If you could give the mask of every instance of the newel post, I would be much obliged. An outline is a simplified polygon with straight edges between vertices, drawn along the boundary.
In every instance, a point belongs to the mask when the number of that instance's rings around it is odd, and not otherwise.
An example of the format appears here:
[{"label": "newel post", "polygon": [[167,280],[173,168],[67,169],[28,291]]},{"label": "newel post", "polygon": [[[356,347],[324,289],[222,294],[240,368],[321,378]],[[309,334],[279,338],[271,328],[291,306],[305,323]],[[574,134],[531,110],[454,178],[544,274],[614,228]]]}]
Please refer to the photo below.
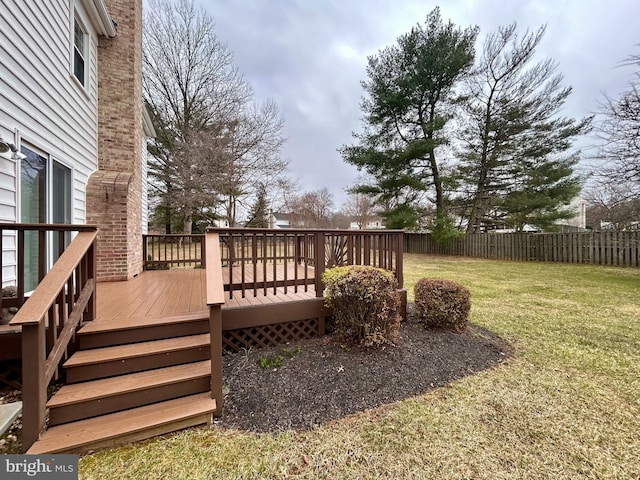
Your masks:
[{"label": "newel post", "polygon": [[221,305],[209,305],[210,315],[209,321],[210,331],[211,374],[211,397],[216,400],[216,409],[214,415],[216,417],[221,417],[223,410],[223,381],[222,358],[222,314]]},{"label": "newel post", "polygon": [[323,297],[324,285],[322,281],[322,276],[325,269],[325,232],[314,232],[315,239],[314,246],[314,264],[316,297]]},{"label": "newel post", "polygon": [[[220,239],[218,233],[211,232],[206,234],[204,241],[207,262],[205,271],[206,277],[207,302],[209,309],[210,347],[211,367],[211,396],[216,402],[215,417],[221,417],[223,410],[223,399],[222,344],[222,306],[225,302],[220,245]],[[232,235],[228,235],[232,242]]]},{"label": "newel post", "polygon": [[26,324],[22,326],[22,370],[23,426],[22,430],[23,438],[23,451],[26,452],[34,442],[38,440],[41,432],[45,428],[47,392],[45,382],[45,370],[46,354],[44,321],[32,324]]}]

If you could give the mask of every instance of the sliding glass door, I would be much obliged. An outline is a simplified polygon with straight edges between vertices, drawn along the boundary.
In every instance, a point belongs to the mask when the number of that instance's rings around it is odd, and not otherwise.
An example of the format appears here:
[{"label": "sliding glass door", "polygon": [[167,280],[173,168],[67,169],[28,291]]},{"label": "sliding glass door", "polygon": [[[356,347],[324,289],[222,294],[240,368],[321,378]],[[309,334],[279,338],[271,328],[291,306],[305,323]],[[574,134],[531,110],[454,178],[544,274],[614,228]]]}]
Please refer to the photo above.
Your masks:
[{"label": "sliding glass door", "polygon": [[[20,165],[20,222],[25,223],[55,223],[66,224],[71,223],[71,169],[54,160],[48,155],[32,147],[22,146],[21,151],[25,156]],[[25,260],[25,291],[32,291],[38,283],[38,274],[41,261],[46,263],[41,267],[46,271],[57,258],[60,246],[58,237],[54,235],[47,238],[43,257],[39,257],[38,246],[38,232],[25,232],[24,256]],[[65,244],[71,239],[66,235]]]}]

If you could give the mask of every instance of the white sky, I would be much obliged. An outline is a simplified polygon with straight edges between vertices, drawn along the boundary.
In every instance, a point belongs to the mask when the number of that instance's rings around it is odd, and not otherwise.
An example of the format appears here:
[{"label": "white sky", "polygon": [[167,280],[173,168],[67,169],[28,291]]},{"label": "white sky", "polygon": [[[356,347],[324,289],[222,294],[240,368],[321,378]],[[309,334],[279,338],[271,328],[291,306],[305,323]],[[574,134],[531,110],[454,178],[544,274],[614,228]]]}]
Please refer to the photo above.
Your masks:
[{"label": "white sky", "polygon": [[[354,167],[344,163],[337,149],[353,142],[351,133],[361,129],[360,102],[363,92],[359,83],[365,79],[366,57],[394,42],[417,23],[423,23],[428,13],[438,4],[431,1],[381,0],[198,0],[214,17],[219,38],[229,45],[238,66],[254,89],[257,100],[273,98],[284,115],[287,141],[282,154],[290,163],[290,173],[304,191],[327,187],[333,194],[337,208],[346,198],[344,190],[352,185],[358,173]],[[480,26],[479,45],[485,34],[516,20],[520,33],[547,23],[547,31],[536,58],[554,58],[573,92],[561,114],[580,117],[595,113],[604,92],[613,96],[625,88],[633,70],[629,67],[617,67],[617,63],[633,53],[640,54],[640,0],[453,0],[440,3],[443,21],[450,19],[459,27]]]}]

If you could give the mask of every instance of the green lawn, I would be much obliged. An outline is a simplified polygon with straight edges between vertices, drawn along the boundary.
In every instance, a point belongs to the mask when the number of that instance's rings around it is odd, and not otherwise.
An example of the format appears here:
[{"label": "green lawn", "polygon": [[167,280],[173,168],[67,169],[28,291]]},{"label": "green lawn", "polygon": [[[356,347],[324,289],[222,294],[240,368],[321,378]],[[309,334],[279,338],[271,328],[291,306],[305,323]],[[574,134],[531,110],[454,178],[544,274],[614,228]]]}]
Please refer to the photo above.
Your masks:
[{"label": "green lawn", "polygon": [[511,342],[515,349],[513,357],[499,368],[477,374],[423,396],[333,422],[311,431],[270,436],[223,430],[215,426],[210,429],[194,430],[136,445],[100,452],[80,459],[80,478],[260,479],[264,478],[391,479],[411,478],[500,479],[640,479],[640,269],[511,262],[405,255],[405,285],[409,290],[420,277],[438,277],[459,281],[472,290],[472,321],[498,333]]}]

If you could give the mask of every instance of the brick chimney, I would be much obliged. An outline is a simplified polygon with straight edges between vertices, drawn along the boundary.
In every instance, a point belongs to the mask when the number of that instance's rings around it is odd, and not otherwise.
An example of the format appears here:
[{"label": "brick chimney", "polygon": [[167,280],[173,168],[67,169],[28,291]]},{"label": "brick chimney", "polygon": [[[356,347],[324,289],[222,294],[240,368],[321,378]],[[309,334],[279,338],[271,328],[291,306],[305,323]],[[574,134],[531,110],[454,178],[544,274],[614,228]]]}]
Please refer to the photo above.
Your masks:
[{"label": "brick chimney", "polygon": [[98,47],[98,170],[90,177],[87,187],[87,223],[98,225],[97,271],[99,281],[128,280],[142,271],[142,152],[144,145],[142,107],[142,0],[105,0],[110,16],[117,22],[117,36],[112,39],[100,36]]}]

